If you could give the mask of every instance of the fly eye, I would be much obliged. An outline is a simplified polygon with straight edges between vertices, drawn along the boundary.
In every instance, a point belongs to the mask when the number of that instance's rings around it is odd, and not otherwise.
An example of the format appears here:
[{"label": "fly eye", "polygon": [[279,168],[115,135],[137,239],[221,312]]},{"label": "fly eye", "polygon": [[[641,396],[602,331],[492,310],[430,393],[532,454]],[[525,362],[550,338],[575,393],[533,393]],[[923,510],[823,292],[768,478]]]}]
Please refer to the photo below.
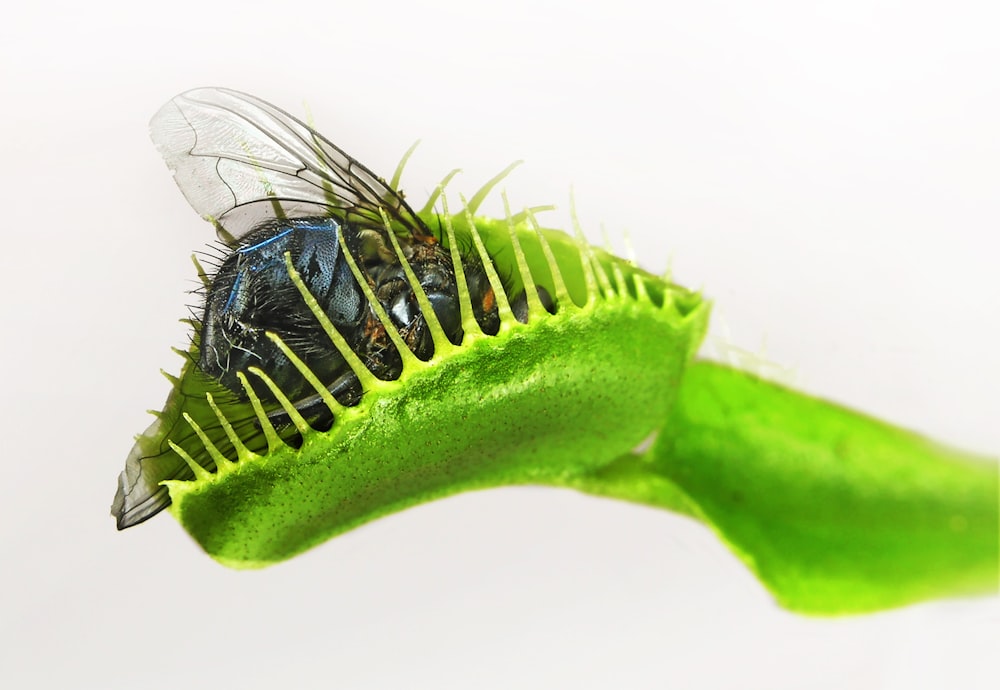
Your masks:
[{"label": "fly eye", "polygon": [[407,293],[398,293],[393,299],[389,307],[389,312],[395,322],[401,326],[407,326],[413,321],[414,315]]},{"label": "fly eye", "polygon": [[459,304],[456,296],[449,292],[430,292],[427,297],[440,324],[446,335],[454,342],[461,329],[461,316]]}]

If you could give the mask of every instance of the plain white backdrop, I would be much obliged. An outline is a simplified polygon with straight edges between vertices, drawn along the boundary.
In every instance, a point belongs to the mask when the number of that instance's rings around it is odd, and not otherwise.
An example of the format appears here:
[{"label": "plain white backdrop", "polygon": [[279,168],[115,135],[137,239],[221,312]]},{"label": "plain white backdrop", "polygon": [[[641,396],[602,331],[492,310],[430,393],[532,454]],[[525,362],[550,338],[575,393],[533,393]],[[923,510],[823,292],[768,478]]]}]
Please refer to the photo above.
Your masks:
[{"label": "plain white backdrop", "polygon": [[186,345],[185,314],[196,275],[187,257],[213,239],[212,229],[189,210],[147,137],[147,120],[170,96],[195,86],[218,85],[248,91],[300,115],[306,101],[319,131],[386,177],[416,138],[424,140],[404,176],[404,191],[418,204],[451,167],[466,170],[453,189],[467,193],[516,158],[528,160],[504,185],[515,206],[557,203],[547,223],[562,226],[572,184],[583,223],[596,242],[603,222],[615,245],[627,230],[642,264],[705,291],[716,303],[713,338],[776,362],[797,386],[992,457],[1000,453],[997,259],[1000,254],[999,13],[992,2],[634,2],[354,3],[172,2],[154,5],[20,3],[6,10],[0,33],[0,138],[3,408],[0,498],[0,684],[8,688],[329,687],[364,688],[996,688],[1000,613],[996,598],[934,603],[879,615],[829,621],[785,614],[706,529],[672,514],[553,490],[512,489],[470,494],[410,510],[348,534],[288,563],[260,572],[230,572],[207,558],[167,514],[120,534],[107,511],[126,453],[168,391],[158,369],[179,370],[170,347]]}]

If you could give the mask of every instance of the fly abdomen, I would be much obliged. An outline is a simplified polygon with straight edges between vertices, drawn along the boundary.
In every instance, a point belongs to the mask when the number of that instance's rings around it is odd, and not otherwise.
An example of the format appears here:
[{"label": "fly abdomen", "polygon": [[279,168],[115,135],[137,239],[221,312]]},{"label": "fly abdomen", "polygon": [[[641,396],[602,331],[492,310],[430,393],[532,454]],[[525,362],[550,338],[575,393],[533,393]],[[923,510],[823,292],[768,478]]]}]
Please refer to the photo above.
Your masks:
[{"label": "fly abdomen", "polygon": [[[202,321],[200,363],[202,370],[241,397],[246,397],[236,373],[255,366],[265,371],[290,399],[294,400],[316,393],[313,388],[266,333],[274,332],[324,381],[333,381],[348,367],[307,306],[289,276],[283,254],[290,253],[293,265],[334,324],[355,348],[360,342],[365,303],[364,297],[342,256],[338,235],[343,228],[335,219],[296,219],[273,222],[248,234],[237,249],[223,261],[209,287]],[[253,389],[262,399],[273,400],[274,396],[266,386],[255,380]]]},{"label": "fly abdomen", "polygon": [[[322,427],[329,423],[330,413],[318,392],[267,333],[275,333],[344,406],[358,403],[362,392],[360,382],[291,279],[283,258],[288,252],[295,270],[349,347],[378,379],[395,380],[402,372],[403,360],[386,329],[390,324],[417,358],[426,361],[434,355],[433,337],[415,292],[398,257],[378,248],[390,244],[382,232],[368,228],[358,230],[331,217],[274,220],[248,233],[221,265],[209,286],[202,323],[200,362],[202,370],[242,399],[247,397],[237,373],[256,367],[264,371],[305,418]],[[397,239],[446,337],[457,346],[463,341],[461,302],[450,252],[435,240],[412,236]],[[494,288],[477,256],[461,260],[474,316],[483,333],[494,336],[499,330],[500,317]],[[342,252],[346,245],[355,257],[355,262],[392,324],[383,323],[372,308]],[[523,291],[508,297],[516,319],[527,322],[527,302]],[[276,402],[274,392],[256,376],[246,377],[261,401]],[[287,414],[280,407],[269,414],[276,427],[288,424]],[[540,289],[544,306],[551,310],[551,299]]]}]

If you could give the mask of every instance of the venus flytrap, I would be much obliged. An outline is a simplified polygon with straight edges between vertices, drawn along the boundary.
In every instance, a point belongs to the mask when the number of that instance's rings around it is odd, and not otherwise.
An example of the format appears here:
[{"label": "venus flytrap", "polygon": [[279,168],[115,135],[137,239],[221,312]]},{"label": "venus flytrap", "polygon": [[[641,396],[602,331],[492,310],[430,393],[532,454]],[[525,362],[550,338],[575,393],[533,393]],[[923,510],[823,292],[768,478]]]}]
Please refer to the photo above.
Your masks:
[{"label": "venus flytrap", "polygon": [[[246,389],[268,442],[266,453],[242,453],[238,465],[212,475],[193,466],[194,480],[170,481],[171,511],[210,554],[228,565],[253,567],[282,560],[352,527],[407,506],[468,489],[525,483],[562,484],[628,452],[657,429],[666,417],[681,371],[703,336],[708,306],[683,291],[684,314],[670,298],[654,305],[643,284],[655,278],[625,266],[639,293],[615,292],[602,264],[581,247],[574,266],[549,266],[552,293],[564,296],[555,315],[529,301],[529,324],[519,323],[507,307],[497,335],[477,334],[470,310],[462,315],[469,328],[461,346],[452,345],[439,330],[440,348],[428,362],[408,358],[399,380],[383,382],[368,374],[361,402],[353,408],[335,408],[333,427],[324,431],[311,430],[287,399],[280,400],[302,439],[293,448],[279,439],[251,386]],[[543,255],[541,238],[522,227],[507,235],[512,255],[528,270],[522,246],[531,245]],[[187,455],[219,464],[221,454],[203,430],[194,429],[199,443]],[[568,272],[587,285],[582,306],[575,305],[566,287],[555,285]],[[503,222],[489,225],[481,246],[502,242]],[[308,290],[289,262],[288,269],[297,287],[307,296]],[[309,305],[320,320],[326,319],[313,298]],[[232,427],[220,413],[218,427]],[[618,269],[624,289],[626,269]]]},{"label": "venus flytrap", "polygon": [[[532,209],[514,216],[504,196],[505,220],[473,217],[496,177],[453,215],[439,191],[420,213],[412,213],[395,191],[383,183],[299,121],[251,97],[220,90],[201,90],[178,97],[155,135],[191,204],[222,226],[243,263],[216,299],[226,340],[197,327],[189,357],[163,409],[131,453],[112,509],[123,528],[147,518],[166,505],[209,555],[232,567],[260,567],[289,558],[355,526],[409,506],[465,490],[523,484],[558,486],[665,508],[700,520],[717,532],[788,609],[817,614],[870,611],[937,596],[997,589],[997,465],[935,446],[920,437],[724,366],[692,360],[706,330],[710,306],[700,296],[586,243],[574,215],[575,237],[539,226]],[[236,372],[228,389],[200,363],[209,346],[226,374],[231,358],[220,347],[245,334],[272,349]],[[258,330],[253,299],[272,299],[246,287],[266,271],[294,322]],[[242,142],[208,141],[213,116],[236,121]],[[241,214],[269,208],[264,234]],[[351,321],[343,293],[365,305],[363,319]],[[301,257],[332,257],[325,273]],[[334,382],[316,370],[336,361]],[[440,195],[442,214],[429,208]],[[311,327],[309,342],[296,336]]]}]

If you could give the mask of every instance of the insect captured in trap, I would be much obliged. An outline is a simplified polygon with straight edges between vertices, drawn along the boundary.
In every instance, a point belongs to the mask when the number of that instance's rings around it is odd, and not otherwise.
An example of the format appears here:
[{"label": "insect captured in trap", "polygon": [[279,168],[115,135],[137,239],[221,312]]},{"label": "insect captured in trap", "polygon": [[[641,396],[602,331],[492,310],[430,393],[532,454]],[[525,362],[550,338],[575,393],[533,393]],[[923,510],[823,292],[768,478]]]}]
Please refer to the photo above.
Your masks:
[{"label": "insect captured in trap", "polygon": [[[205,287],[204,309],[196,321],[198,367],[241,401],[249,397],[238,375],[255,366],[264,372],[309,423],[320,430],[332,424],[332,413],[320,394],[267,333],[275,333],[344,406],[356,404],[364,393],[361,383],[294,285],[285,263],[286,252],[308,290],[351,349],[376,377],[388,381],[400,376],[403,360],[345,258],[345,248],[408,348],[422,361],[432,358],[434,347],[426,317],[388,234],[392,232],[448,339],[458,346],[464,337],[456,272],[449,249],[403,199],[380,178],[300,120],[253,96],[221,88],[204,88],[183,93],[166,104],[151,120],[151,135],[187,200],[199,214],[213,222],[225,253]],[[112,510],[122,528],[146,519],[170,504],[161,477],[144,482],[126,466]],[[484,334],[496,334],[500,324],[496,294],[477,251],[465,250],[461,262],[475,318]],[[274,408],[267,416],[278,429],[291,423],[271,389],[256,376],[246,376],[257,398]],[[527,321],[527,301],[523,290],[515,294],[504,285],[515,318]],[[544,288],[537,287],[540,299],[550,312],[556,308]]]}]

